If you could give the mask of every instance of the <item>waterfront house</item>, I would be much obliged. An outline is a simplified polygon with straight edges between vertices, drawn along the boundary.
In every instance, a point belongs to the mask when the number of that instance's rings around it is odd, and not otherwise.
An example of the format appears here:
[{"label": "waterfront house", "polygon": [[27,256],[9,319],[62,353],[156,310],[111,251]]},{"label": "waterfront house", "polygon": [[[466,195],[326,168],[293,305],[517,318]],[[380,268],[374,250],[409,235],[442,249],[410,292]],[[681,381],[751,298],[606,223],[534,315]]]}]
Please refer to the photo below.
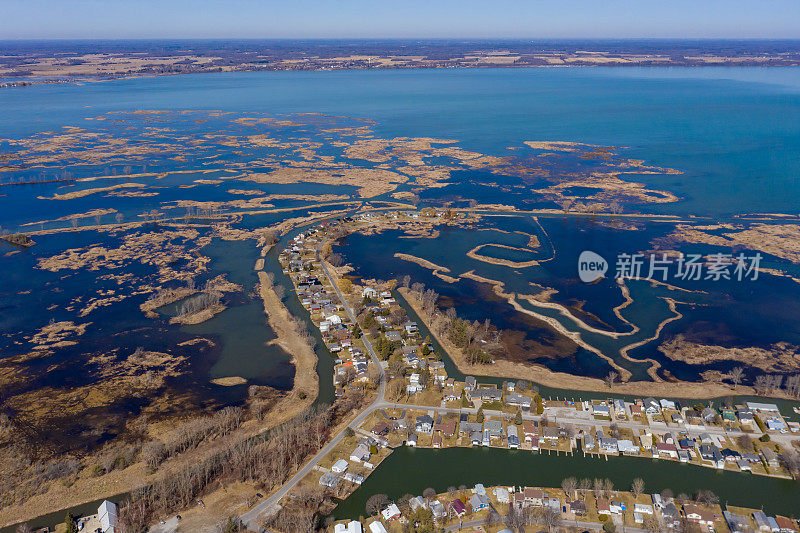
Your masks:
[{"label": "waterfront house", "polygon": [[416,447],[418,440],[418,436],[415,434],[410,434],[405,444],[412,447]]},{"label": "waterfront house", "polygon": [[465,391],[469,392],[470,391],[475,389],[476,387],[476,381],[475,377],[471,376],[466,376],[465,381]]},{"label": "waterfront house", "polygon": [[427,434],[428,435],[432,434],[434,421],[432,417],[426,414],[416,418],[415,430],[419,433]]},{"label": "waterfront house", "polygon": [[506,395],[505,402],[507,405],[520,407],[524,410],[530,410],[532,402],[531,398],[512,392]]},{"label": "waterfront house", "polygon": [[655,447],[658,452],[659,456],[665,455],[673,459],[677,459],[678,457],[677,448],[673,444],[665,443],[656,443]]},{"label": "waterfront house", "polygon": [[489,507],[489,501],[486,495],[475,494],[470,497],[469,502],[473,513],[480,511]]},{"label": "waterfront house", "polygon": [[478,446],[483,444],[483,436],[482,431],[478,430],[480,431],[474,431],[470,436],[470,441],[472,446]]},{"label": "waterfront house", "polygon": [[597,514],[601,515],[605,515],[609,516],[612,514],[610,506],[608,500],[598,498],[596,501]]},{"label": "waterfront house", "polygon": [[561,511],[561,504],[560,499],[553,497],[547,497],[543,499],[543,503],[545,507],[548,507],[560,515]]},{"label": "waterfront house", "polygon": [[772,530],[768,522],[766,514],[761,511],[753,512],[753,517],[756,527],[756,531],[771,532]]},{"label": "waterfront house", "polygon": [[483,402],[489,402],[500,401],[502,398],[502,391],[493,387],[482,387],[467,391],[467,396],[472,400],[479,399]]},{"label": "waterfront house", "polygon": [[679,461],[685,463],[690,462],[691,457],[689,451],[684,449],[678,449],[677,452]]},{"label": "waterfront house", "polygon": [[741,459],[741,455],[739,452],[729,448],[725,448],[720,451],[722,455],[726,461],[731,463],[739,461]]},{"label": "waterfront house", "polygon": [[760,453],[765,463],[770,467],[779,467],[779,462],[777,454],[771,449],[767,447],[760,449]]},{"label": "waterfront house", "polygon": [[340,476],[332,472],[326,472],[322,474],[319,480],[319,484],[325,487],[330,490],[333,490],[337,487],[341,480]]},{"label": "waterfront house", "polygon": [[800,531],[800,529],[796,520],[779,515],[778,514],[775,518],[778,525],[780,529],[780,533],[792,533]]},{"label": "waterfront house", "polygon": [[485,487],[482,483],[478,483],[473,487],[472,492],[476,494],[486,496],[487,493]]},{"label": "waterfront house", "polygon": [[395,503],[391,503],[388,507],[381,512],[383,519],[387,521],[398,519],[401,517],[401,513],[398,507]]},{"label": "waterfront house", "polygon": [[457,499],[452,502],[452,508],[454,512],[458,517],[462,517],[466,512],[466,506],[461,499]]},{"label": "waterfront house", "polygon": [[427,504],[425,500],[422,496],[414,496],[409,501],[410,508],[414,511],[421,509],[427,509]]},{"label": "waterfront house", "polygon": [[746,452],[742,454],[742,459],[750,463],[757,463],[761,462],[761,459],[759,455],[755,453],[751,452]]},{"label": "waterfront house", "polygon": [[350,482],[355,484],[360,485],[364,482],[364,477],[350,472],[348,472],[343,475],[343,479]]},{"label": "waterfront house", "polygon": [[365,462],[370,459],[371,455],[367,447],[361,444],[360,443],[350,455],[350,460],[356,462]]},{"label": "waterfront house", "polygon": [[712,424],[715,422],[718,415],[717,411],[709,407],[703,409],[701,414],[703,421],[707,424]]},{"label": "waterfront house", "polygon": [[663,508],[663,500],[660,494],[655,493],[651,495],[651,497],[653,504],[654,508],[659,509],[659,510]]},{"label": "waterfront house", "polygon": [[767,429],[771,431],[786,431],[786,426],[782,420],[778,418],[774,417],[768,417],[765,422]]},{"label": "waterfront house", "polygon": [[447,516],[447,511],[444,505],[438,500],[433,500],[430,505],[430,509],[433,515],[436,520],[440,520]]},{"label": "waterfront house", "polygon": [[568,503],[570,509],[574,514],[579,515],[585,515],[587,512],[586,504],[582,501],[578,500],[575,500]]},{"label": "waterfront house", "polygon": [[596,447],[596,442],[594,437],[589,433],[585,433],[583,437],[583,441],[584,449],[588,451],[593,451]]},{"label": "waterfront house", "polygon": [[526,506],[532,506],[541,507],[543,504],[543,491],[539,489],[526,487],[523,492],[524,500]]},{"label": "waterfront house", "polygon": [[675,410],[676,406],[675,402],[667,399],[661,399],[659,402],[661,409],[663,410],[667,409],[671,410]]},{"label": "waterfront house", "polygon": [[418,326],[416,322],[408,322],[404,324],[404,328],[405,330],[408,335],[412,335],[418,332]]},{"label": "waterfront house", "polygon": [[739,515],[728,511],[724,511],[723,514],[725,520],[731,532],[732,533],[749,533],[751,529],[749,521],[747,517],[743,515]]},{"label": "waterfront house", "polygon": [[645,399],[643,404],[644,410],[647,414],[658,414],[660,411],[660,405],[658,401],[651,397],[646,399]]},{"label": "waterfront house", "polygon": [[456,420],[451,418],[447,418],[442,420],[434,425],[434,431],[440,431],[443,437],[453,437],[456,433]]},{"label": "waterfront house", "polygon": [[508,447],[514,449],[519,448],[520,443],[519,438],[517,434],[517,430],[516,426],[510,425],[512,426],[508,426]]},{"label": "waterfront house", "polygon": [[613,399],[612,404],[613,402],[614,412],[616,416],[621,417],[625,416],[626,412],[626,408],[624,400],[620,399]]},{"label": "waterfront house", "polygon": [[720,408],[720,412],[722,419],[731,422],[736,422],[736,412],[733,408],[725,407]]},{"label": "waterfront house", "polygon": [[608,405],[603,404],[601,405],[592,405],[592,409],[593,415],[598,416],[606,417],[610,418],[610,409]]},{"label": "waterfront house", "polygon": [[714,513],[703,509],[693,504],[685,504],[683,507],[683,514],[685,519],[689,522],[695,523],[708,526],[714,526]]},{"label": "waterfront house", "polygon": [[617,441],[617,445],[618,451],[624,455],[634,456],[635,455],[639,455],[640,451],[640,448],[634,444],[631,440],[621,439]]},{"label": "waterfront house", "polygon": [[544,440],[549,444],[556,444],[559,438],[559,428],[555,427],[547,426],[540,426],[541,432],[540,439]]},{"label": "waterfront house", "polygon": [[702,459],[709,461],[717,468],[724,468],[725,460],[721,452],[717,446],[713,445],[700,445],[699,449]]},{"label": "waterfront house", "polygon": [[483,426],[484,431],[488,431],[491,438],[500,438],[502,435],[502,421],[498,420],[490,420],[486,419]]},{"label": "waterfront house", "polygon": [[779,410],[776,404],[763,403],[757,402],[746,402],[746,407],[752,411],[756,411],[769,412],[779,413]]},{"label": "waterfront house", "polygon": [[335,524],[334,529],[334,533],[362,533],[363,530],[360,521],[353,520],[346,524],[342,523]]},{"label": "waterfront house", "polygon": [[338,474],[344,473],[348,467],[348,463],[345,459],[340,459],[335,462],[331,468],[331,471]]},{"label": "waterfront house", "polygon": [[537,437],[539,433],[538,432],[538,423],[534,421],[525,421],[522,425],[524,440],[527,442],[531,441],[533,437]]},{"label": "waterfront house", "polygon": [[647,504],[643,504],[635,503],[634,506],[634,512],[652,515],[654,512],[653,506]]},{"label": "waterfront house", "polygon": [[364,298],[373,299],[377,297],[377,291],[373,288],[369,287],[365,287],[362,291],[362,297]]},{"label": "waterfront house", "polygon": [[674,503],[675,502],[670,502],[665,504],[661,510],[662,519],[665,525],[670,528],[674,528],[679,526],[681,522],[681,517],[680,513]]},{"label": "waterfront house", "polygon": [[609,505],[610,512],[613,514],[622,514],[626,509],[625,504],[622,502],[616,501],[612,501]]},{"label": "waterfront house", "polygon": [[631,416],[636,417],[642,417],[644,413],[643,406],[638,404],[633,404],[630,406],[630,410]]},{"label": "waterfront house", "polygon": [[482,436],[482,440],[481,442],[483,446],[487,447],[491,445],[491,435],[489,431],[488,430],[484,430]]},{"label": "waterfront house", "polygon": [[108,500],[104,500],[99,507],[97,515],[100,523],[100,530],[104,533],[108,532],[113,533],[117,527],[118,521],[118,509],[116,504]]},{"label": "waterfront house", "polygon": [[442,438],[440,434],[436,434],[433,436],[432,443],[432,447],[435,448],[441,448],[442,444]]},{"label": "waterfront house", "polygon": [[742,407],[737,410],[737,416],[740,422],[744,424],[750,425],[754,423],[754,416],[752,410],[746,407]]},{"label": "waterfront house", "polygon": [[601,452],[608,454],[618,454],[619,452],[617,439],[612,437],[597,437],[598,445]]},{"label": "waterfront house", "polygon": [[501,487],[496,487],[493,491],[494,495],[498,502],[502,504],[506,504],[510,503],[510,494],[507,488]]}]

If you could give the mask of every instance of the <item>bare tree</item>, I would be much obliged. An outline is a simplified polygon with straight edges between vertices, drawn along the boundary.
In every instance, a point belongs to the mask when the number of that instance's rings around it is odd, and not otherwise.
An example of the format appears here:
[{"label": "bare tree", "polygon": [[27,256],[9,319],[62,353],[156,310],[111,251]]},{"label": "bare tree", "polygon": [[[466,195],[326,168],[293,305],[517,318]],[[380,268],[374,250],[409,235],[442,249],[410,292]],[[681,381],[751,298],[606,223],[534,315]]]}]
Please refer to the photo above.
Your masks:
[{"label": "bare tree", "polygon": [[632,483],[631,490],[635,497],[639,497],[644,491],[645,485],[643,478],[635,478]]},{"label": "bare tree", "polygon": [[405,288],[409,288],[411,280],[410,276],[408,275],[404,275],[401,279],[401,285]]},{"label": "bare tree", "polygon": [[696,501],[704,505],[715,505],[719,503],[719,497],[713,492],[709,490],[699,490],[696,496]]},{"label": "bare tree", "polygon": [[604,381],[610,390],[613,386],[619,379],[619,374],[615,371],[611,371],[605,376]]},{"label": "bare tree", "polygon": [[729,372],[727,376],[733,384],[734,389],[741,383],[744,373],[744,367],[735,367]]},{"label": "bare tree", "polygon": [[538,520],[542,523],[547,527],[548,532],[552,531],[555,526],[557,526],[561,517],[560,513],[551,507],[547,506],[540,509],[537,515]]},{"label": "bare tree", "polygon": [[423,490],[423,496],[428,503],[435,498],[437,494],[435,490],[433,488],[429,487]]},{"label": "bare tree", "polygon": [[367,513],[372,516],[377,515],[380,510],[389,504],[389,497],[385,494],[379,493],[372,496],[367,500],[365,505]]},{"label": "bare tree", "polygon": [[577,481],[575,477],[568,477],[563,479],[561,485],[562,489],[567,497],[571,497],[571,495],[575,492],[577,485]]},{"label": "bare tree", "polygon": [[340,254],[336,253],[332,253],[328,258],[328,262],[333,266],[335,267],[339,267],[343,265],[344,264],[344,260],[342,256]]}]

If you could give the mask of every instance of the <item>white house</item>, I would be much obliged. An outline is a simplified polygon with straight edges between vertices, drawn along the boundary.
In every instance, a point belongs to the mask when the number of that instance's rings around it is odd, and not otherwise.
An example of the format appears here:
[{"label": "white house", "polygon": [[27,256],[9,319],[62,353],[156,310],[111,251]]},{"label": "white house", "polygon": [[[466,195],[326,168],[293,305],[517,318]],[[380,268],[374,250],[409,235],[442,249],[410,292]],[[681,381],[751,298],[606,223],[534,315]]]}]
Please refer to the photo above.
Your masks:
[{"label": "white house", "polygon": [[369,524],[370,533],[387,533],[386,529],[381,522],[377,520]]},{"label": "white house", "polygon": [[331,468],[331,471],[338,474],[342,473],[346,471],[348,467],[348,462],[343,459],[338,459]]},{"label": "white house", "polygon": [[342,523],[336,524],[334,527],[334,533],[362,533],[363,529],[361,523],[358,521],[353,520],[346,524]]},{"label": "white house", "polygon": [[98,508],[98,515],[101,526],[102,533],[114,533],[116,529],[118,521],[118,510],[116,504],[105,499]]},{"label": "white house", "polygon": [[398,507],[395,503],[391,503],[388,507],[381,512],[383,519],[387,521],[400,518],[401,513]]}]

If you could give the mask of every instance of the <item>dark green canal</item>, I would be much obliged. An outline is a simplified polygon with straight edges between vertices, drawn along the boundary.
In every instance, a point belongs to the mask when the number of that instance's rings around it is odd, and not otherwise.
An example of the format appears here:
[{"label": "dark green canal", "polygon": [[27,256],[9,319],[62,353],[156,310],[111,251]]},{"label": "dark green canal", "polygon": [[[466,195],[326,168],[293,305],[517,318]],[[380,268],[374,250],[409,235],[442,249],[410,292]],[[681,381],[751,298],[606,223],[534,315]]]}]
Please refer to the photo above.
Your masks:
[{"label": "dark green canal", "polygon": [[619,490],[629,490],[633,479],[640,477],[645,481],[645,491],[653,493],[669,488],[676,494],[685,493],[691,495],[702,489],[709,489],[718,495],[721,503],[764,509],[768,513],[778,513],[790,516],[800,514],[800,482],[718,470],[662,460],[625,457],[612,457],[607,461],[577,453],[573,456],[539,454],[530,451],[487,448],[451,448],[439,450],[402,447],[395,450],[366,480],[362,486],[335,509],[334,515],[337,519],[354,518],[367,514],[365,508],[366,500],[373,494],[383,493],[395,499],[408,493],[418,495],[429,486],[442,493],[452,486],[466,485],[470,487],[477,483],[487,485],[559,487],[564,478],[572,476],[579,478],[609,478]]}]

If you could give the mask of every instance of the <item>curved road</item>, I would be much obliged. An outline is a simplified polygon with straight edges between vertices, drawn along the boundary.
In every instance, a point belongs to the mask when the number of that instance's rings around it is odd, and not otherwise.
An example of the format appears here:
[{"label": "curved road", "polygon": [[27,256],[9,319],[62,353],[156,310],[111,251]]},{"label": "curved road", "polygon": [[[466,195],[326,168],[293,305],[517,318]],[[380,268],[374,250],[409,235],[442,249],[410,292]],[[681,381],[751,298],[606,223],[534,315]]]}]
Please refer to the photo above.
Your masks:
[{"label": "curved road", "polygon": [[[257,531],[264,530],[257,520],[261,515],[270,510],[295,487],[295,485],[315,468],[323,458],[327,456],[343,439],[346,431],[342,430],[276,492],[239,517],[248,528]],[[376,399],[368,406],[352,421],[347,426],[355,431],[373,411],[389,406],[385,400],[386,378],[382,365],[374,350],[372,345],[366,336],[361,336],[364,344],[379,373],[379,383]],[[327,240],[320,243],[316,251],[317,258],[351,321],[356,324],[356,316],[339,289],[320,255],[320,251]]]}]

